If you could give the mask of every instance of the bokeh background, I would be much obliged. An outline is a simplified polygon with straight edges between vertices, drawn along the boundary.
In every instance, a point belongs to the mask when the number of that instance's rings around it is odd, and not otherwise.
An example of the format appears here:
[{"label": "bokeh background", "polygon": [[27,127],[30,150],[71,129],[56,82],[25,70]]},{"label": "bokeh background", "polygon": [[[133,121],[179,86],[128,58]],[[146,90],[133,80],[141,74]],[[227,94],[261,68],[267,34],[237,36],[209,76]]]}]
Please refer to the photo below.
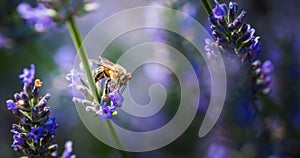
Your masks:
[{"label": "bokeh background", "polygon": [[[198,130],[206,110],[210,93],[210,84],[208,72],[202,58],[194,55],[196,50],[187,41],[175,34],[161,30],[151,30],[153,35],[153,41],[169,44],[182,52],[191,61],[198,76],[201,90],[201,99],[196,117],[186,132],[175,141],[166,147],[153,151],[141,153],[128,153],[128,157],[179,157],[196,157],[219,158],[233,157],[244,158],[295,158],[300,157],[300,86],[299,82],[300,76],[300,38],[299,1],[291,0],[282,1],[278,0],[261,0],[241,1],[237,0],[240,9],[247,10],[248,14],[245,20],[256,29],[256,35],[261,37],[262,48],[261,55],[261,60],[271,60],[274,65],[272,88],[272,93],[267,97],[263,97],[256,102],[262,112],[257,113],[241,93],[246,91],[240,81],[243,73],[239,66],[239,61],[237,57],[230,55],[224,55],[227,72],[228,87],[227,96],[223,112],[217,124],[205,138],[198,138]],[[16,0],[0,0],[0,101],[0,157],[18,157],[11,147],[13,134],[9,132],[12,124],[18,121],[6,107],[5,101],[13,97],[14,93],[20,91],[22,84],[18,76],[22,71],[23,67],[28,67],[33,62],[37,68],[36,77],[41,79],[44,83],[42,94],[49,92],[52,96],[49,103],[52,108],[52,115],[56,116],[59,126],[54,142],[60,145],[59,153],[61,153],[65,141],[72,140],[74,144],[74,153],[79,157],[120,157],[118,151],[102,143],[90,134],[81,121],[72,102],[72,93],[64,76],[72,69],[76,53],[66,26],[60,25],[43,33],[37,33],[22,20],[16,11],[16,7],[22,1]],[[144,1],[138,0],[98,0],[99,6],[98,10],[76,19],[83,37],[97,24],[107,17],[123,10],[135,7],[153,5],[170,7],[184,12],[195,18],[210,31],[208,18],[200,2],[196,0],[167,0],[163,1],[155,0]],[[157,128],[163,125],[175,114],[180,98],[177,79],[169,70],[160,65],[145,65],[132,74],[139,76],[140,80],[152,82],[161,82],[166,88],[168,93],[164,109],[158,115],[143,120],[135,119],[129,119],[132,130],[145,131]],[[109,58],[114,60],[129,48],[127,42],[140,34],[136,32],[130,32],[110,45],[106,52],[115,52]],[[147,103],[149,98],[146,90],[134,86],[129,83],[129,88],[137,88],[134,94],[138,103],[143,104]],[[112,31],[131,21],[124,19],[116,26],[112,26]],[[219,3],[230,3],[226,0],[223,0]],[[35,1],[26,1],[33,5]],[[153,18],[150,12],[148,18]],[[158,52],[166,50],[154,50]],[[184,29],[185,25],[179,26]]]}]

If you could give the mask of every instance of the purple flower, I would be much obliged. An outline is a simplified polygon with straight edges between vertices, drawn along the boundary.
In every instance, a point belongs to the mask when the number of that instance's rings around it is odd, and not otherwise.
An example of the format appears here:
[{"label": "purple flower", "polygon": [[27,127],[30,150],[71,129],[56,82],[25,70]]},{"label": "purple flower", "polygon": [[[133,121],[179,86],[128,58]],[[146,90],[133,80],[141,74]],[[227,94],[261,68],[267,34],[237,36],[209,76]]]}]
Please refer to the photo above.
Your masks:
[{"label": "purple flower", "polygon": [[251,56],[255,56],[256,54],[257,58],[259,56],[260,48],[261,46],[259,41],[260,37],[257,37],[253,38],[253,41],[250,47],[250,51],[251,49],[250,54]]},{"label": "purple flower", "polygon": [[15,133],[13,137],[14,140],[12,145],[11,146],[15,151],[19,151],[22,147],[23,145],[24,147],[25,142],[25,138],[24,134],[19,133]]},{"label": "purple flower", "polygon": [[115,107],[109,106],[106,105],[106,101],[103,106],[100,106],[100,110],[96,112],[100,117],[101,117],[102,121],[106,121],[107,118],[112,119],[113,117],[113,113],[115,109]]},{"label": "purple flower", "polygon": [[47,129],[50,134],[54,136],[55,134],[55,129],[58,128],[58,127],[55,121],[56,118],[54,117],[52,117],[49,119],[48,120],[45,124],[45,128]]},{"label": "purple flower", "polygon": [[237,8],[237,4],[233,2],[229,2],[229,6],[228,4],[230,10],[231,9],[235,9],[236,6]]},{"label": "purple flower", "polygon": [[215,0],[216,5],[214,9],[213,7],[212,13],[213,11],[213,17],[217,19],[222,19],[223,17],[226,13],[226,11],[223,5],[220,5],[217,0]]},{"label": "purple flower", "polygon": [[20,125],[16,124],[13,124],[12,127],[13,128],[9,131],[15,134],[20,133],[21,133],[22,130]]},{"label": "purple flower", "polygon": [[264,74],[269,74],[273,69],[273,65],[271,61],[269,60],[268,60],[264,62],[262,66],[262,70]]},{"label": "purple flower", "polygon": [[44,109],[44,108],[46,105],[48,100],[51,96],[52,95],[48,93],[43,97],[42,97],[36,105],[35,107],[40,109]]},{"label": "purple flower", "polygon": [[17,12],[19,13],[20,17],[26,20],[29,25],[32,25],[37,32],[43,32],[49,28],[54,26],[54,22],[53,22],[51,17],[50,14],[53,13],[54,10],[47,9],[43,4],[37,4],[39,5],[35,8],[33,8],[28,4],[24,2],[22,3],[20,3],[17,8]]},{"label": "purple flower", "polygon": [[76,156],[72,154],[72,145],[73,145],[72,141],[67,141],[65,144],[65,149],[61,157],[62,158],[75,158]]},{"label": "purple flower", "polygon": [[27,138],[33,138],[35,143],[37,143],[41,140],[40,139],[44,137],[44,131],[45,129],[41,126],[37,126],[39,127],[33,127],[32,126],[31,131],[27,136]]},{"label": "purple flower", "polygon": [[255,89],[259,92],[263,93],[264,94],[269,94],[271,91],[270,85],[272,81],[272,76],[271,78],[270,74],[273,69],[273,65],[270,60],[265,61],[262,65],[260,60],[257,60],[252,63],[253,72],[255,80]]},{"label": "purple flower", "polygon": [[243,10],[238,15],[238,8],[237,3],[233,2],[229,3],[228,7],[224,4],[220,4],[215,0],[216,5],[212,12],[212,17],[209,19],[212,23],[212,35],[215,36],[217,44],[223,46],[228,47],[233,49],[235,53],[240,57],[243,63],[247,63],[247,65],[252,67],[253,80],[253,84],[251,84],[251,88],[254,95],[259,92],[266,94],[270,93],[271,89],[269,88],[272,79],[268,74],[273,70],[273,66],[271,62],[267,61],[262,64],[258,58],[261,49],[260,38],[259,36],[255,36],[255,29],[251,28],[251,24],[244,24],[243,21],[245,17],[247,12]]},{"label": "purple flower", "polygon": [[7,39],[0,31],[0,49],[4,47],[5,47],[5,46],[7,43]]},{"label": "purple flower", "polygon": [[73,63],[75,56],[76,52],[72,47],[67,45],[62,47],[57,50],[54,56],[54,59],[56,63],[60,68],[63,72],[67,72],[71,69],[72,69],[74,63]]},{"label": "purple flower", "polygon": [[122,107],[122,103],[124,100],[123,96],[120,94],[118,90],[114,90],[113,92],[109,93],[109,97],[111,100],[113,104],[113,106],[115,106]]},{"label": "purple flower", "polygon": [[242,10],[238,16],[237,7],[237,3],[229,3],[228,7],[224,4],[220,4],[215,0],[216,5],[212,12],[212,17],[209,19],[212,23],[212,35],[216,37],[216,42],[218,45],[227,46],[234,49],[235,53],[243,60],[241,61],[246,61],[253,62],[258,58],[260,50],[260,44],[259,40],[261,38],[254,35],[256,29],[252,28],[250,24],[243,24],[243,20],[246,14],[246,11]]},{"label": "purple flower", "polygon": [[6,102],[8,111],[9,110],[14,110],[18,109],[18,108],[13,100],[9,99],[11,100],[7,100]]},{"label": "purple flower", "polygon": [[231,157],[230,153],[227,148],[223,145],[219,144],[214,144],[216,143],[212,144],[211,144],[208,150],[207,155],[206,157],[209,158],[221,158],[219,157],[226,158]]},{"label": "purple flower", "polygon": [[23,117],[25,118],[22,118],[22,120],[25,124],[29,124],[33,122],[27,117]]},{"label": "purple flower", "polygon": [[49,117],[50,113],[50,107],[46,104],[51,95],[48,93],[44,96],[39,96],[39,90],[42,86],[42,82],[38,79],[34,80],[35,70],[35,66],[32,64],[30,69],[23,69],[23,74],[20,74],[19,76],[24,84],[23,91],[19,92],[14,95],[15,100],[6,100],[7,108],[12,111],[14,115],[18,116],[19,120],[19,124],[13,124],[10,131],[14,134],[13,138],[14,140],[12,146],[13,149],[21,154],[25,155],[29,157],[49,157],[49,155],[55,156],[57,152],[58,148],[57,144],[52,144],[51,141],[55,135],[55,131],[58,127],[54,117]]},{"label": "purple flower", "polygon": [[71,72],[66,75],[66,78],[69,83],[70,83],[69,86],[69,87],[80,84],[81,80],[80,82],[81,72],[80,74],[77,70],[73,69],[72,68]]},{"label": "purple flower", "polygon": [[196,16],[197,10],[195,7],[195,4],[189,3],[185,4],[182,8],[182,12],[187,13],[189,16],[194,17]]},{"label": "purple flower", "polygon": [[20,73],[19,78],[23,80],[22,81],[23,83],[28,85],[32,83],[34,78],[35,72],[35,67],[32,63],[30,69],[24,68],[23,70],[23,74],[21,74]]}]

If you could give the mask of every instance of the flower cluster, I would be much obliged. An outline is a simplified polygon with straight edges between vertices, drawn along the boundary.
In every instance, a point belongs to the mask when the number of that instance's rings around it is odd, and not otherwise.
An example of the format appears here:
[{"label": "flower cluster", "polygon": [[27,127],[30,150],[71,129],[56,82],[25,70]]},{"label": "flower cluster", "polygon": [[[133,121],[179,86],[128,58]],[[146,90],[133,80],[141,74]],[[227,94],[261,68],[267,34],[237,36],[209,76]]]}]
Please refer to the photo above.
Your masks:
[{"label": "flower cluster", "polygon": [[49,28],[50,28],[56,25],[52,19],[53,16],[55,16],[55,11],[51,9],[47,9],[43,4],[37,4],[39,5],[35,8],[31,7],[28,3],[23,2],[18,5],[17,10],[21,18],[27,20],[27,23],[31,26],[38,32],[43,32]]},{"label": "flower cluster", "polygon": [[101,121],[106,121],[106,119],[113,119],[114,116],[117,115],[117,108],[118,108],[122,107],[122,103],[124,99],[120,91],[121,87],[115,87],[115,86],[111,84],[107,84],[108,88],[104,83],[106,84],[109,79],[110,78],[104,78],[97,82],[97,87],[99,91],[99,95],[101,96],[101,99],[99,103],[94,99],[90,90],[87,83],[83,70],[79,72],[77,70],[73,69],[72,68],[71,72],[66,75],[66,79],[68,80],[69,84],[69,86],[74,88],[79,91],[84,98],[84,99],[79,98],[77,97],[73,97],[73,102],[78,105],[82,105],[85,106],[87,112],[89,112],[98,116],[103,120]]},{"label": "flower cluster", "polygon": [[238,8],[237,3],[230,2],[228,6],[225,4],[220,4],[215,0],[216,5],[212,12],[212,16],[209,18],[213,25],[211,26],[213,37],[214,35],[216,39],[216,43],[220,46],[225,46],[231,48],[233,48],[235,52],[250,69],[254,75],[253,79],[254,85],[254,93],[260,92],[266,94],[270,92],[269,86],[271,81],[270,73],[273,69],[268,69],[266,73],[262,71],[267,69],[261,66],[268,65],[267,67],[272,67],[272,62],[268,61],[261,65],[261,61],[258,59],[261,48],[260,41],[259,42],[260,37],[254,35],[255,29],[250,26],[250,24],[243,24],[243,20],[246,14],[246,11],[242,10],[240,14],[238,14]]},{"label": "flower cluster", "polygon": [[12,111],[14,115],[21,119],[18,124],[13,124],[12,127],[11,132],[14,133],[13,139],[14,139],[12,146],[14,150],[22,154],[33,157],[49,157],[50,155],[55,156],[58,146],[55,144],[51,144],[52,141],[55,135],[55,130],[58,126],[55,120],[55,117],[50,117],[50,108],[47,104],[47,100],[50,98],[50,94],[46,94],[45,96],[41,97],[39,95],[39,90],[42,86],[43,83],[38,79],[34,80],[35,70],[35,66],[31,65],[30,69],[25,68],[22,75],[21,73],[19,76],[24,84],[23,91],[19,92],[14,95],[14,100],[6,100],[7,109]]},{"label": "flower cluster", "polygon": [[23,2],[18,5],[17,10],[21,18],[26,20],[28,24],[34,28],[37,32],[43,32],[52,27],[55,26],[55,23],[63,22],[67,20],[73,16],[81,16],[96,9],[98,6],[96,3],[88,1],[77,0],[73,1],[67,0],[60,1],[38,0],[39,4],[34,8],[27,3]]},{"label": "flower cluster", "polygon": [[268,60],[261,64],[261,62],[260,60],[256,60],[256,61],[252,63],[252,70],[254,78],[253,79],[256,85],[257,85],[255,91],[260,92],[261,92],[264,94],[268,94],[271,92],[271,88],[269,87],[272,80],[271,76],[270,78],[270,73],[271,73],[273,69],[273,65],[272,65],[271,61]]},{"label": "flower cluster", "polygon": [[55,19],[60,20],[65,20],[69,18],[71,17],[69,16],[82,16],[88,13],[97,9],[98,8],[98,4],[92,0],[64,0],[58,1],[40,0],[36,0],[40,3],[43,4],[48,8],[55,10],[57,13],[57,17],[56,15]]},{"label": "flower cluster", "polygon": [[10,99],[6,101],[7,109],[12,111],[12,113],[20,119],[19,124],[13,124],[11,131],[14,135],[13,136],[14,142],[13,140],[12,148],[16,151],[23,155],[31,157],[44,157],[57,156],[58,144],[52,144],[52,141],[55,135],[55,131],[58,127],[55,117],[50,117],[50,108],[47,104],[47,102],[50,97],[49,93],[42,97],[39,96],[39,91],[43,84],[39,79],[35,79],[35,66],[31,65],[30,69],[23,69],[23,73],[18,76],[22,81],[24,85],[23,87],[23,91],[14,94],[14,100]]},{"label": "flower cluster", "polygon": [[123,97],[120,93],[119,90],[112,91],[114,92],[109,93],[108,97],[103,96],[101,100],[101,103],[99,104],[95,101],[91,101],[86,99],[82,99],[75,97],[73,98],[73,102],[76,104],[84,105],[86,107],[86,111],[92,113],[97,115],[95,116],[101,116],[99,117],[103,120],[101,121],[106,121],[106,119],[113,119],[114,116],[117,115],[117,107],[122,107]]},{"label": "flower cluster", "polygon": [[213,12],[212,16],[209,18],[213,25],[211,26],[212,30],[212,34],[216,37],[216,42],[220,45],[225,45],[234,48],[236,54],[240,56],[244,60],[251,61],[255,60],[258,56],[260,51],[260,46],[259,37],[254,36],[255,30],[248,24],[243,24],[242,22],[247,12],[243,10],[239,15],[238,12],[238,8],[237,3],[231,2],[229,3],[228,7],[224,4],[220,4],[216,1],[216,5],[212,12]]}]

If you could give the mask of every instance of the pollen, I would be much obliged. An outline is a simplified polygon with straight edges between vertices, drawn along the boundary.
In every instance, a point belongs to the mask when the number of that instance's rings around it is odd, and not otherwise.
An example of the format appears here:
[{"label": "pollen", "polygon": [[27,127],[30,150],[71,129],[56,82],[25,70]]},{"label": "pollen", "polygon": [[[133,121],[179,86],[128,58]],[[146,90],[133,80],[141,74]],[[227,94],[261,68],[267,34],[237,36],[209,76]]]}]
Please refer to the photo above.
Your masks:
[{"label": "pollen", "polygon": [[18,100],[16,103],[17,106],[23,106],[25,104],[24,100]]},{"label": "pollen", "polygon": [[117,111],[113,111],[112,115],[115,116],[119,113]]},{"label": "pollen", "polygon": [[35,86],[39,88],[42,87],[43,82],[40,81],[40,79],[36,79],[34,83]]}]

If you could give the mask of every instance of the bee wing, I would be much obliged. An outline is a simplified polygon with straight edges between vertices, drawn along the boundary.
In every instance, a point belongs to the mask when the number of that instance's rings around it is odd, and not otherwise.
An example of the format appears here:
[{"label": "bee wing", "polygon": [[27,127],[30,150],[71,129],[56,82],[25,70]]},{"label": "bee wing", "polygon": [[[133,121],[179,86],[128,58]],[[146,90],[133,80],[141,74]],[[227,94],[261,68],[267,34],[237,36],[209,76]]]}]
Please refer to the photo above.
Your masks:
[{"label": "bee wing", "polygon": [[106,58],[102,56],[99,56],[99,61],[102,65],[106,65],[111,66],[111,67],[115,65],[113,62]]},{"label": "bee wing", "polygon": [[96,65],[100,65],[100,62],[98,60],[92,59],[88,59],[89,61]]},{"label": "bee wing", "polygon": [[101,60],[90,59],[88,60],[99,67],[103,68],[102,69],[106,68],[110,70],[112,70],[113,63],[107,59],[105,58],[104,60],[104,57],[99,58],[101,57],[98,58]]},{"label": "bee wing", "polygon": [[113,63],[113,62],[106,58],[102,56],[99,56],[99,59],[100,65],[103,65],[107,67],[116,72],[119,72],[126,73],[126,69],[121,66],[121,65]]}]

